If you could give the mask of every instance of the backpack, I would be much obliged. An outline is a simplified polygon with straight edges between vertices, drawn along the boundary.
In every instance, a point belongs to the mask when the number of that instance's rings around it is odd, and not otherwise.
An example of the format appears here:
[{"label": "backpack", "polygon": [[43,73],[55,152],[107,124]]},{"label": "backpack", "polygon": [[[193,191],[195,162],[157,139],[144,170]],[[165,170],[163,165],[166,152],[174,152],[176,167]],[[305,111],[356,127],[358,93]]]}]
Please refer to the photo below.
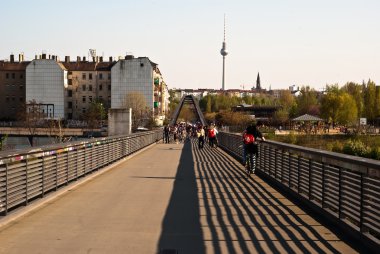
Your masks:
[{"label": "backpack", "polygon": [[210,129],[209,132],[209,137],[213,138],[214,136],[215,138],[215,130],[214,129]]},{"label": "backpack", "polygon": [[244,141],[243,139],[244,144],[248,145],[249,144],[253,144],[255,142],[255,138],[253,134],[249,134],[245,133],[243,137]]}]

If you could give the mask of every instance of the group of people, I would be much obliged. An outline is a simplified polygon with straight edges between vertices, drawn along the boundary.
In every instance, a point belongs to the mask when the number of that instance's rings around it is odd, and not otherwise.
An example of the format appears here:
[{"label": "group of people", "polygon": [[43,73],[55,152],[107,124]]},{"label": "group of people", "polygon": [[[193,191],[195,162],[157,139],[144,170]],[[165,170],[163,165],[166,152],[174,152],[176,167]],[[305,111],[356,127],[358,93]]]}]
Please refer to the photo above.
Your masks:
[{"label": "group of people", "polygon": [[165,125],[163,132],[163,139],[164,143],[171,143],[171,139],[176,144],[180,143],[184,143],[192,138],[198,138],[198,144],[199,150],[203,148],[205,142],[208,142],[211,148],[217,147],[218,144],[217,135],[218,132],[215,125],[210,125],[210,127],[199,124],[194,125],[182,123],[179,123],[171,126],[169,125]]},{"label": "group of people", "polygon": [[[218,147],[218,141],[217,137],[218,131],[215,125],[210,125],[210,127],[199,124],[192,125],[190,124],[180,123],[171,126],[167,125],[164,128],[163,135],[164,143],[170,143],[172,139],[176,144],[181,143],[188,141],[192,138],[198,138],[198,148],[203,150],[205,142],[208,143],[211,148]],[[245,130],[242,135],[243,143],[243,163],[247,168],[249,163],[253,174],[256,168],[256,159],[258,155],[258,145],[257,140],[259,139],[265,141],[264,137],[257,127],[261,125],[260,121],[258,124],[252,124],[248,126]]]}]

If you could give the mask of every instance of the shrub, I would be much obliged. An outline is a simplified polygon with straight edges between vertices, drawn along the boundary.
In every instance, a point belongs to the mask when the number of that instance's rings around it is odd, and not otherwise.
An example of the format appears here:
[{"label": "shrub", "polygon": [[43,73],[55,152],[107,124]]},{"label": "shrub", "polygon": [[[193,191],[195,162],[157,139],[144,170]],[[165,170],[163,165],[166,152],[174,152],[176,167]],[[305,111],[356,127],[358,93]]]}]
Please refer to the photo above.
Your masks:
[{"label": "shrub", "polygon": [[342,142],[338,141],[334,141],[334,142],[327,143],[326,148],[327,146],[327,150],[334,152],[341,153],[343,150],[343,146]]},{"label": "shrub", "polygon": [[358,140],[350,140],[344,144],[343,149],[343,153],[351,155],[359,156],[364,157],[368,156],[370,150],[362,141]]},{"label": "shrub", "polygon": [[380,160],[380,147],[373,147],[370,152],[369,157],[373,159]]},{"label": "shrub", "polygon": [[293,131],[292,131],[288,134],[290,135],[287,135],[284,141],[287,143],[294,144],[298,143],[297,142],[297,137]]}]

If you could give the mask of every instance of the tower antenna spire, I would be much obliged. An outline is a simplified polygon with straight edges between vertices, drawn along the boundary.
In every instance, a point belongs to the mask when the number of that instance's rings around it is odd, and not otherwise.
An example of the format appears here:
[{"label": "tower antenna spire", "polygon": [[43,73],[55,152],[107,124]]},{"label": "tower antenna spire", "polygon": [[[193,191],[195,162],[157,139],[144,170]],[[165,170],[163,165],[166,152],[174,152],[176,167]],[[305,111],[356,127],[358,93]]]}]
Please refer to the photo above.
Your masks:
[{"label": "tower antenna spire", "polygon": [[223,64],[222,81],[222,90],[225,90],[225,55],[226,57],[228,53],[226,47],[226,40],[225,42],[226,36],[226,16],[224,13],[224,36],[222,46],[222,50],[221,48],[220,52],[223,57]]}]

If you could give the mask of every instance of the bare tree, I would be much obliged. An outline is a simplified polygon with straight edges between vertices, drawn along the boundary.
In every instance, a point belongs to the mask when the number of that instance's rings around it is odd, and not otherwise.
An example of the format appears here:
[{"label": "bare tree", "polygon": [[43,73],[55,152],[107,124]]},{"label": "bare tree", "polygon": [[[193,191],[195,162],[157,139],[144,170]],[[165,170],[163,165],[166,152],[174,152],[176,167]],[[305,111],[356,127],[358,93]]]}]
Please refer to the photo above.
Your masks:
[{"label": "bare tree", "polygon": [[43,122],[44,117],[44,113],[40,103],[38,103],[34,100],[32,100],[22,106],[18,114],[18,118],[24,123],[23,126],[28,129],[29,133],[30,134],[28,138],[30,142],[31,146],[33,146],[33,137],[35,136],[37,129]]},{"label": "bare tree", "polygon": [[135,130],[140,126],[145,126],[150,123],[151,123],[153,118],[153,114],[152,109],[148,106],[144,95],[140,92],[131,92],[127,94],[126,94],[124,98],[123,106],[127,108],[131,108],[132,110],[132,129]]}]

